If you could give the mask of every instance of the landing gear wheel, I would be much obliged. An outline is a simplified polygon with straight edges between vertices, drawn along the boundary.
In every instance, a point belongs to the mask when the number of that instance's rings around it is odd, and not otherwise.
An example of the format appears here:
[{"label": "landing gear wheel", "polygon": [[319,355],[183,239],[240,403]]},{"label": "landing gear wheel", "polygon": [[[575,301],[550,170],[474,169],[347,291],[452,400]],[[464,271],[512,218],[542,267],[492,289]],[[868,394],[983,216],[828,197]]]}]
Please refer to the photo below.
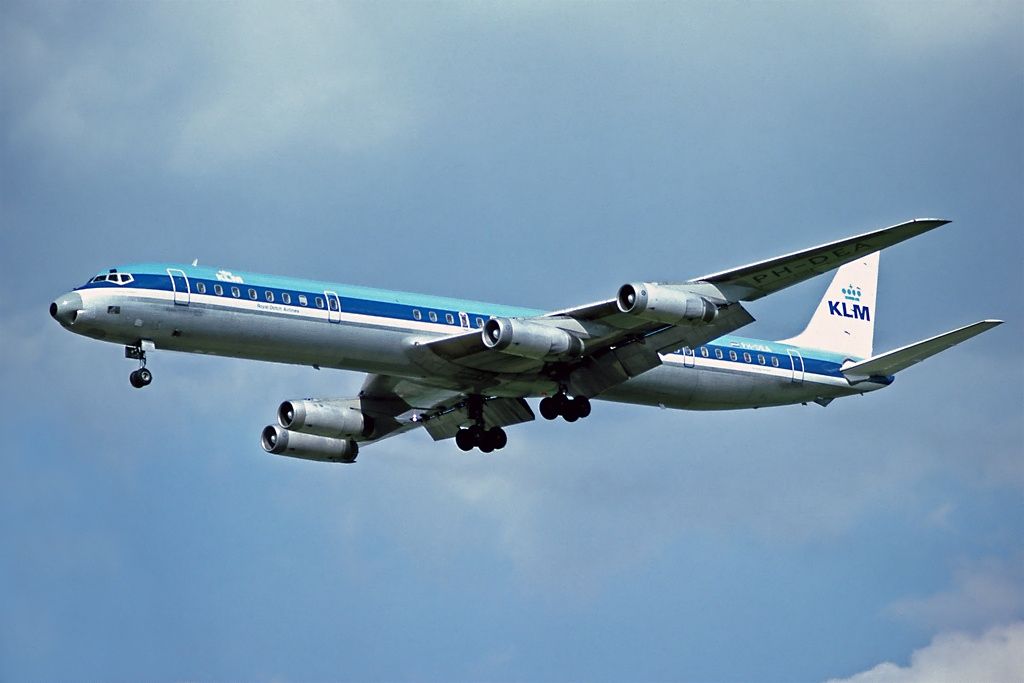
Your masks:
[{"label": "landing gear wheel", "polygon": [[559,407],[557,401],[552,397],[546,397],[541,400],[539,408],[542,416],[547,420],[555,420],[559,415]]},{"label": "landing gear wheel", "polygon": [[130,374],[129,379],[132,386],[136,388],[142,388],[149,385],[152,381],[152,374],[147,368],[140,368]]},{"label": "landing gear wheel", "polygon": [[457,433],[455,438],[457,446],[463,451],[467,452],[473,449],[475,445],[467,429],[460,429]]},{"label": "landing gear wheel", "polygon": [[507,445],[508,439],[507,435],[504,430],[499,427],[495,427],[490,430],[491,438],[494,444],[495,450],[501,450]]},{"label": "landing gear wheel", "polygon": [[591,413],[591,401],[585,396],[578,396],[573,399],[574,409],[579,418],[587,418]]}]

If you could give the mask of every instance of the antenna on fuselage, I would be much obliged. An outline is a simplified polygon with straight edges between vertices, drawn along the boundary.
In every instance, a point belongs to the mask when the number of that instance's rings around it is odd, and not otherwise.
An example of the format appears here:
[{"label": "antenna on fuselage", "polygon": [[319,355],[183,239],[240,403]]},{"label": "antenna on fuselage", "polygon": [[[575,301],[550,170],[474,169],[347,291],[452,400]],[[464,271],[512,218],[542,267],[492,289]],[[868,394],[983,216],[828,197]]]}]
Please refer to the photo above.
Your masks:
[{"label": "antenna on fuselage", "polygon": [[197,258],[195,259],[194,259],[191,265],[194,267],[198,266],[199,259]]}]

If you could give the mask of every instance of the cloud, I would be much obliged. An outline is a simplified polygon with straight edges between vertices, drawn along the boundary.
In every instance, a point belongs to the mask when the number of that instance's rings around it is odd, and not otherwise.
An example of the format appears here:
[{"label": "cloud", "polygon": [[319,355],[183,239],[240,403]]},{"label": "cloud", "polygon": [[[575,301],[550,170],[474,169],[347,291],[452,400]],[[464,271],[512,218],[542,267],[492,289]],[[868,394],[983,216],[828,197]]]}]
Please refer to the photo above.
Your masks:
[{"label": "cloud", "polygon": [[1005,623],[1012,620],[1024,618],[1024,558],[1018,557],[1010,562],[992,558],[975,561],[960,567],[954,573],[953,587],[927,597],[903,599],[893,603],[885,609],[888,614],[922,626],[938,629],[964,628],[979,629],[994,623]]},{"label": "cloud", "polygon": [[107,19],[90,25],[91,41],[83,43],[79,34],[65,35],[67,23],[76,20],[75,5],[54,6],[50,17],[13,12],[3,31],[5,62],[15,65],[3,79],[3,89],[13,98],[10,137],[14,142],[44,148],[58,156],[94,162],[98,159],[152,163],[182,173],[193,173],[275,158],[294,150],[309,158],[317,155],[355,152],[383,146],[410,130],[415,118],[400,75],[391,70],[366,29],[371,19],[352,6],[329,4],[282,5],[260,4],[109,6]]},{"label": "cloud", "polygon": [[1009,625],[992,628],[978,638],[959,632],[940,634],[927,646],[913,652],[909,666],[902,667],[890,662],[880,664],[869,670],[845,679],[831,679],[828,683],[932,683],[974,681],[996,683],[1024,680],[1024,622],[1016,622]]}]

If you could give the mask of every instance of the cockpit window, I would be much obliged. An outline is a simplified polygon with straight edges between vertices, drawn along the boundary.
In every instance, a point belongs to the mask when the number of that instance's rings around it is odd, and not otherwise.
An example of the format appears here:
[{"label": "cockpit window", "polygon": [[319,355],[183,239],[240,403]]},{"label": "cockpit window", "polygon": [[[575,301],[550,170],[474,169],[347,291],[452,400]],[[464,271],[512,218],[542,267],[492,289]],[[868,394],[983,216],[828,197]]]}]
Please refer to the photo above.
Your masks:
[{"label": "cockpit window", "polygon": [[133,275],[126,273],[111,273],[98,275],[89,280],[89,283],[109,282],[121,285],[132,282],[134,279]]}]

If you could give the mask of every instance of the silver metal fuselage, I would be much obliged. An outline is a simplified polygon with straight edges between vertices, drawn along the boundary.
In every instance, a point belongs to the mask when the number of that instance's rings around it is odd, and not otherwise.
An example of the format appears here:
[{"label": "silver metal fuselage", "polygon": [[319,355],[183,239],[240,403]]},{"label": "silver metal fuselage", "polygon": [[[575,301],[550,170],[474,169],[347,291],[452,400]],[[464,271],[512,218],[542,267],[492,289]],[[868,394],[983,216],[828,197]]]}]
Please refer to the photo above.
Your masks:
[{"label": "silver metal fuselage", "polygon": [[[150,345],[159,349],[346,370],[409,378],[442,388],[467,390],[467,381],[473,389],[492,396],[540,396],[554,394],[559,387],[547,377],[508,375],[476,380],[453,362],[415,352],[421,343],[477,327],[486,317],[515,314],[526,318],[543,312],[475,302],[349,287],[345,285],[278,278],[167,264],[144,264],[119,267],[118,273],[133,273],[132,281],[122,284],[91,282],[56,299],[50,312],[67,330],[96,339],[129,346]],[[681,409],[705,410],[751,408],[827,400],[882,388],[888,384],[871,381],[852,385],[838,370],[845,358],[773,342],[727,336],[701,348],[663,355],[661,365],[601,394],[597,399]],[[289,303],[282,302],[281,290],[290,290]],[[305,305],[297,303],[300,291]]]}]

